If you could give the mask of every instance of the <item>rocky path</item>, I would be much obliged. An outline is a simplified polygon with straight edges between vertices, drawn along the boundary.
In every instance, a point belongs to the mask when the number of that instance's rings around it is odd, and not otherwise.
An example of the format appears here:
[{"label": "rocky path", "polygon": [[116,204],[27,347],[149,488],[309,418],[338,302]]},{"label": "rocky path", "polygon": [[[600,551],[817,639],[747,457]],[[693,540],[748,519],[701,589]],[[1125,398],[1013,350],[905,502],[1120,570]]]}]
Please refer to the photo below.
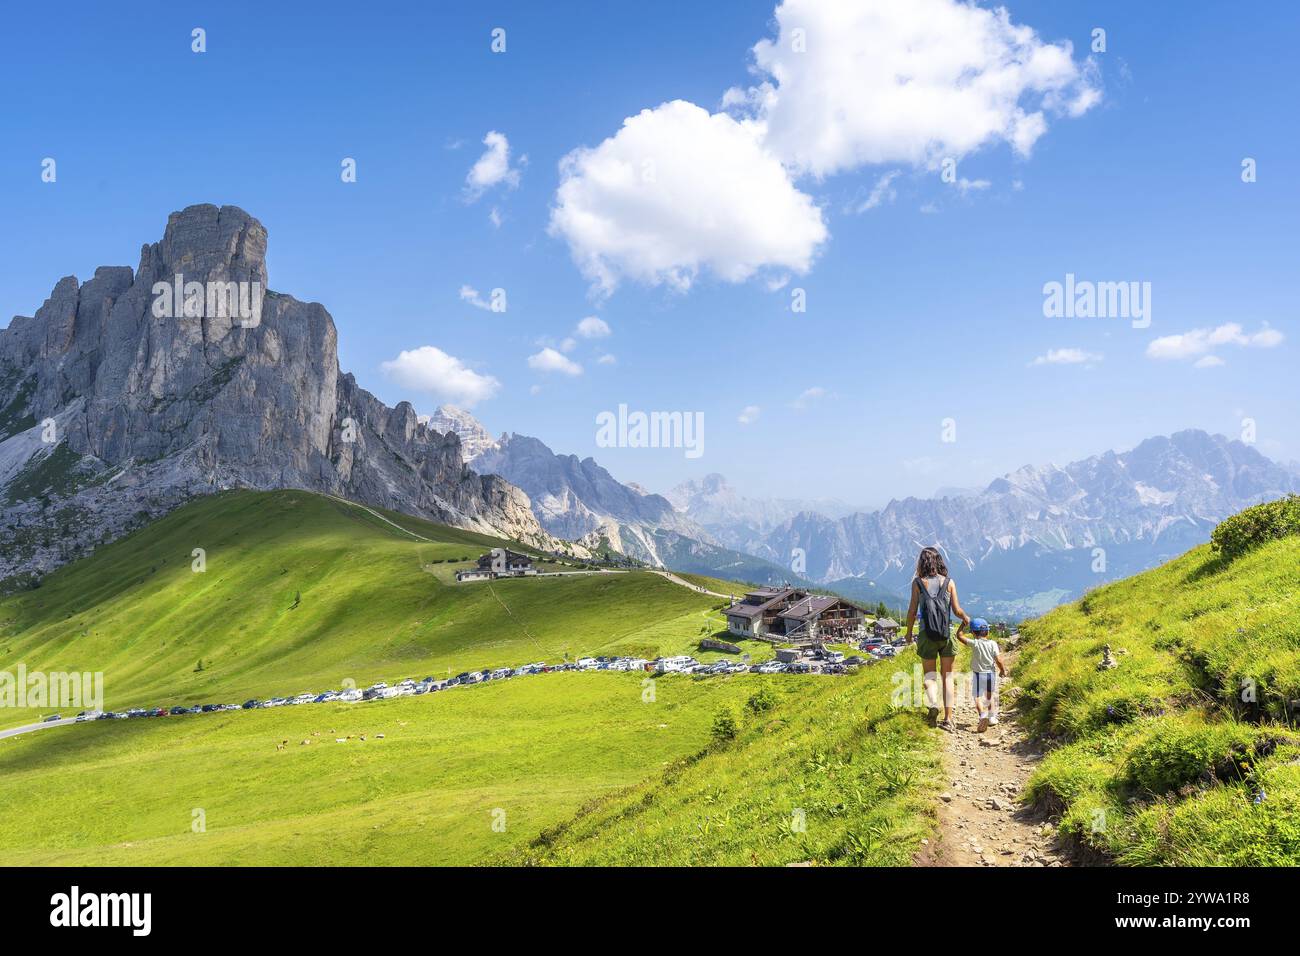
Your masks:
[{"label": "rocky path", "polygon": [[1014,684],[1014,678],[1005,681],[1000,722],[981,733],[976,733],[976,712],[969,697],[956,701],[955,732],[932,731],[943,736],[945,785],[938,808],[939,832],[922,850],[915,862],[924,866],[1018,866],[1055,867],[1071,865],[1068,855],[1057,844],[1055,828],[1039,813],[1023,808],[1017,800],[1042,753],[1018,724],[1013,694],[1007,692]]}]

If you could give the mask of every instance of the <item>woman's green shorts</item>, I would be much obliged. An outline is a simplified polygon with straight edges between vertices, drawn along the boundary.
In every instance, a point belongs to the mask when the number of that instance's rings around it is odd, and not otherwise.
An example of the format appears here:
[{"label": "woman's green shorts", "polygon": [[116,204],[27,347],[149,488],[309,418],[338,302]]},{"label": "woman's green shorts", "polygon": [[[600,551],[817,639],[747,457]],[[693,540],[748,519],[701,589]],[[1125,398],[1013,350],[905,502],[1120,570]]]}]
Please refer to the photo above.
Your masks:
[{"label": "woman's green shorts", "polygon": [[923,659],[927,660],[939,657],[957,657],[957,642],[954,637],[949,636],[945,639],[941,639],[922,631],[918,636],[916,644],[918,655]]}]

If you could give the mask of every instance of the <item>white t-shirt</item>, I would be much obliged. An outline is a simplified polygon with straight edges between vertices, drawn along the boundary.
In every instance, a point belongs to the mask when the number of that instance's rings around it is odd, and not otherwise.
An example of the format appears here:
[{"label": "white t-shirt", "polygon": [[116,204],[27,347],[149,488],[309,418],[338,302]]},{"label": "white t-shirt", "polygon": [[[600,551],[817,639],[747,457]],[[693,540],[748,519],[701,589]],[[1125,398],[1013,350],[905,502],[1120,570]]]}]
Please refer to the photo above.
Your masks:
[{"label": "white t-shirt", "polygon": [[996,660],[999,654],[999,647],[996,641],[989,638],[972,637],[970,640],[971,660],[970,668],[972,673],[984,673],[996,671]]}]

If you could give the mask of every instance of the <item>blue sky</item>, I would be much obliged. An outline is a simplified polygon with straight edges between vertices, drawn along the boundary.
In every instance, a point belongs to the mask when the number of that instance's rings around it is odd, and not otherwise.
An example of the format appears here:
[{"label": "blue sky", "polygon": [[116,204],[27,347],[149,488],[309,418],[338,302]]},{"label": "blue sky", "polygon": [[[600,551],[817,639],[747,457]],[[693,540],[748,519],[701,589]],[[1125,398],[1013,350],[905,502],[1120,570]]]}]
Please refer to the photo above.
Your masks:
[{"label": "blue sky", "polygon": [[[441,402],[467,403],[490,430],[528,433],[656,490],[717,470],[748,494],[841,498],[867,506],[945,486],[974,486],[1025,463],[1062,462],[1191,426],[1238,436],[1243,417],[1256,420],[1260,451],[1282,461],[1300,459],[1293,367],[1297,340],[1295,266],[1300,174],[1293,59],[1300,9],[1284,3],[1251,6],[1008,2],[1009,23],[1035,30],[1029,49],[1073,44],[1054,100],[1032,85],[1010,105],[1046,120],[1028,152],[1003,133],[980,138],[966,110],[941,103],[921,118],[852,75],[829,72],[849,132],[831,115],[808,135],[819,90],[780,82],[776,107],[724,93],[760,84],[753,45],[774,38],[783,65],[794,25],[819,22],[801,0],[776,19],[772,3],[305,5],[297,12],[265,4],[136,3],[128,16],[91,3],[78,13],[32,3],[8,10],[0,50],[0,312],[31,315],[63,274],[87,279],[98,264],[137,264],[141,244],[159,239],[169,212],[197,202],[241,205],[268,227],[271,287],[326,306],[338,324],[341,366],[388,403],[407,398],[424,414]],[[625,119],[680,99],[703,111],[665,112],[656,183],[668,200],[661,219],[638,212],[634,196],[581,193],[601,172],[600,153],[564,174],[562,159],[618,135]],[[1071,272],[1083,280],[1151,282],[1151,327],[1113,318],[1044,318],[1042,286]],[[704,414],[704,455],[688,459],[680,449],[597,448],[595,416],[618,407]],[[577,175],[572,212],[623,216],[613,237],[554,226],[560,185]],[[473,198],[466,182],[491,130],[509,141],[509,173]],[[447,381],[394,376],[383,364],[430,345],[460,369]],[[803,63],[815,74],[833,54],[823,36],[879,52],[888,35],[811,29]],[[676,121],[704,119],[732,141],[757,121],[767,132],[731,156]],[[478,308],[461,297],[462,286],[507,292],[504,314]],[[548,346],[582,373],[529,367]],[[574,333],[584,317],[600,317],[611,334],[590,340]],[[613,266],[612,284],[580,266],[583,252]],[[953,154],[966,189],[943,180],[941,160]],[[42,158],[56,158],[57,182],[41,182]],[[340,182],[343,158],[356,158],[357,182]],[[207,30],[207,52],[191,52],[192,28]],[[923,35],[941,59],[954,37]],[[1257,160],[1257,182],[1242,183],[1243,158]],[[491,30],[506,29],[506,52],[491,52]],[[806,290],[807,311],[791,312],[792,289]],[[1091,53],[1093,28],[1106,29],[1106,51]],[[935,15],[897,28],[937,31]],[[940,440],[944,418],[956,420],[956,442]],[[821,241],[799,238],[820,221]],[[780,122],[801,127],[781,140]]]}]

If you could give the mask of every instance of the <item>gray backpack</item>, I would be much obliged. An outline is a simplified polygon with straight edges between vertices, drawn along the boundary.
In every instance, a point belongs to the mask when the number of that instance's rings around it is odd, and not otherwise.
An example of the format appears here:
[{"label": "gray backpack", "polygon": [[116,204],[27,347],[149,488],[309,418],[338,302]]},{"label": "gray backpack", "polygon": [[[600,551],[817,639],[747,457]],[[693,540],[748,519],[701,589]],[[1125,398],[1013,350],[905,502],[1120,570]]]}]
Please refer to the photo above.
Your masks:
[{"label": "gray backpack", "polygon": [[931,595],[924,579],[916,578],[920,591],[922,629],[931,636],[944,641],[949,637],[951,624],[951,602],[949,590],[950,577],[945,577],[936,595]]}]

